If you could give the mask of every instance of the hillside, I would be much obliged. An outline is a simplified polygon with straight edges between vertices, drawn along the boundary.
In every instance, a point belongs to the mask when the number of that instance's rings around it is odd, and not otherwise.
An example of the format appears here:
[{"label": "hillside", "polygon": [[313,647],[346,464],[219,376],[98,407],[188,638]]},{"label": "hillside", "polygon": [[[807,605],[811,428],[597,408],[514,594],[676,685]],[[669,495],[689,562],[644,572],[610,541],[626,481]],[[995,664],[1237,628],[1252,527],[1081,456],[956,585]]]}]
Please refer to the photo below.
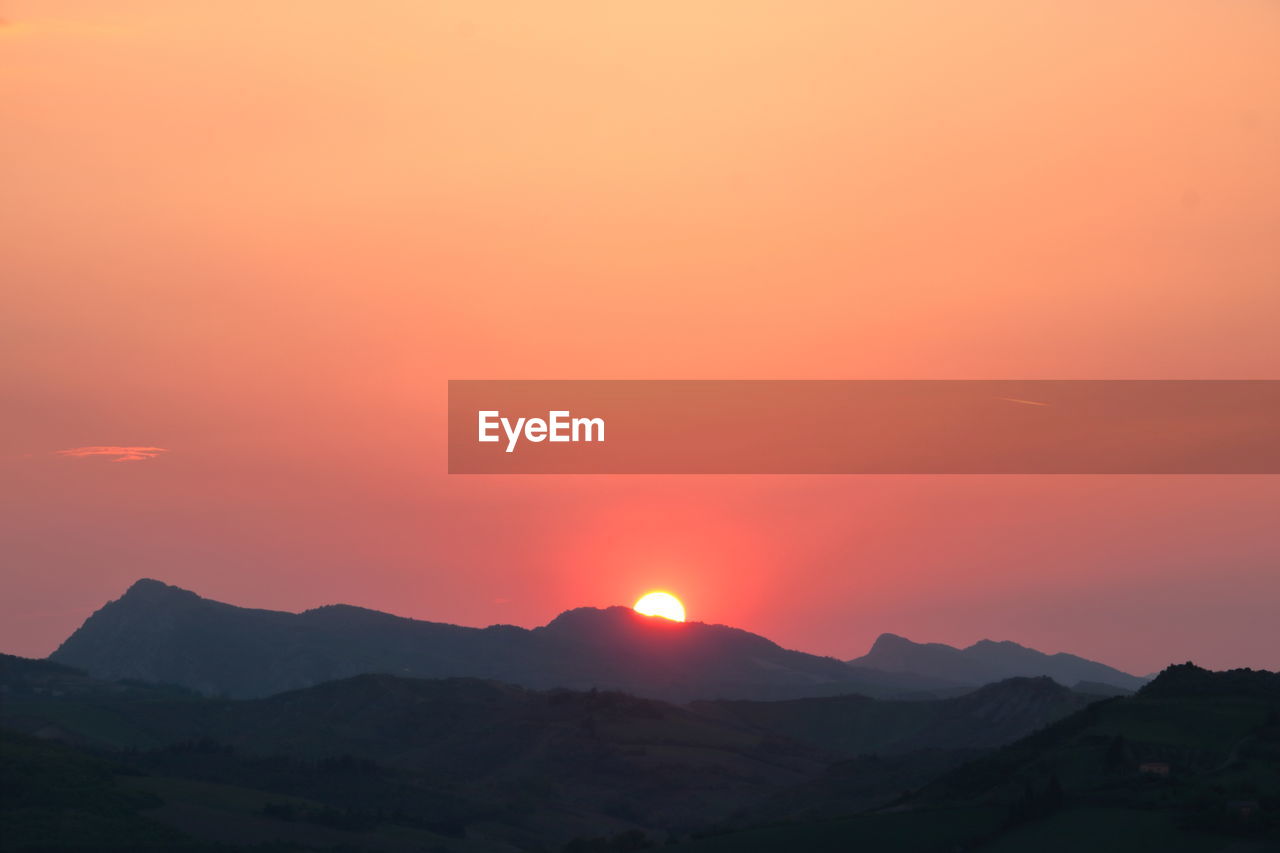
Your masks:
[{"label": "hillside", "polygon": [[406,833],[419,841],[462,850],[527,849],[580,836],[688,831],[821,772],[834,755],[773,733],[701,715],[676,705],[604,691],[539,691],[474,679],[423,680],[368,674],[255,700],[206,699],[141,685],[101,682],[54,663],[5,658],[0,666],[0,717],[9,750],[24,754],[54,739],[84,748],[84,762],[109,760],[118,779],[102,776],[103,797],[121,807],[149,800],[151,805],[115,815],[127,825],[142,817],[208,842],[247,843],[292,836],[300,824],[343,843],[371,849],[400,849],[393,839]]},{"label": "hillside", "polygon": [[848,663],[854,666],[867,667],[890,672],[908,672],[921,676],[972,684],[983,684],[1016,677],[1048,677],[1067,687],[1101,685],[1115,692],[1131,692],[1142,686],[1146,680],[1097,662],[1066,653],[1047,654],[1007,641],[998,642],[984,640],[962,649],[938,643],[917,643],[893,634],[882,634],[867,654]]},{"label": "hillside", "polygon": [[857,780],[856,768],[841,764],[804,787],[804,799],[785,793],[772,805],[679,848],[700,853],[766,851],[784,843],[817,853],[850,849],[875,852],[977,849],[1009,853],[1022,852],[1162,850],[1249,853],[1280,849],[1280,674],[1245,670],[1214,673],[1187,664],[1167,669],[1135,695],[1099,701],[1019,741],[942,773],[936,780],[906,792],[889,807],[867,812],[848,793]]},{"label": "hillside", "polygon": [[[772,702],[696,702],[686,707],[604,691],[539,691],[477,679],[420,680],[369,674],[253,700],[210,699],[174,687],[102,681],[60,664],[0,657],[0,728],[5,729],[6,778],[27,778],[33,812],[7,826],[47,827],[54,805],[91,765],[94,782],[81,805],[130,837],[146,838],[162,830],[222,844],[295,843],[303,849],[438,850],[477,851],[554,849],[577,838],[612,838],[574,849],[619,850],[676,837],[690,851],[806,850],[935,851],[981,844],[992,850],[1134,850],[1136,839],[1157,839],[1161,849],[1248,852],[1274,842],[1280,803],[1280,675],[1262,672],[1211,673],[1188,665],[1169,669],[1136,695],[1104,699],[1076,694],[1047,679],[1017,679],[951,699],[916,702],[880,701],[854,696]],[[1021,740],[990,750],[1004,739],[1028,732]]]},{"label": "hillside", "polygon": [[867,753],[897,754],[930,749],[985,749],[1002,745],[1041,728],[1099,699],[1095,696],[1074,692],[1047,678],[1021,678],[990,685],[958,697],[929,701],[876,701],[859,695],[770,702],[728,701],[694,703],[693,708],[715,717],[765,728],[851,756]]},{"label": "hillside", "polygon": [[[388,850],[387,832],[426,832],[449,849],[477,849],[474,844],[526,847],[638,831],[653,839],[690,831],[786,800],[786,792],[821,779],[831,765],[852,757],[870,741],[912,750],[887,762],[860,763],[858,783],[868,805],[928,780],[979,752],[971,744],[993,738],[1002,743],[1037,726],[1044,714],[1060,716],[1084,700],[1049,682],[1024,681],[992,686],[970,701],[883,702],[856,696],[774,703],[700,702],[684,707],[607,691],[539,691],[477,679],[418,680],[385,675],[358,676],[249,701],[206,698],[179,688],[97,680],[66,665],[4,656],[0,658],[0,727],[79,746],[91,756],[108,757],[122,774],[116,802],[130,801],[131,792],[149,794],[154,808],[139,815],[206,840],[240,844],[291,836],[298,822],[308,824],[305,835],[341,833],[364,834],[332,841]],[[904,740],[903,715],[911,715],[913,739],[938,748],[920,751]],[[282,811],[297,818],[285,826],[265,813]],[[1004,736],[986,727],[999,720]],[[331,812],[341,809],[346,825]]]},{"label": "hillside", "polygon": [[206,694],[242,698],[262,696],[366,673],[384,673],[421,678],[467,677],[496,680],[532,688],[609,689],[673,701],[707,698],[773,699],[858,692],[881,697],[954,686],[945,680],[850,666],[835,659],[788,650],[758,635],[725,626],[674,622],[638,614],[626,607],[569,610],[545,626],[529,630],[511,626],[473,628],[415,620],[344,605],[326,606],[298,614],[241,608],[202,598],[192,592],[144,579],[92,616],[51,655],[51,660],[81,668],[95,677],[178,684]]}]

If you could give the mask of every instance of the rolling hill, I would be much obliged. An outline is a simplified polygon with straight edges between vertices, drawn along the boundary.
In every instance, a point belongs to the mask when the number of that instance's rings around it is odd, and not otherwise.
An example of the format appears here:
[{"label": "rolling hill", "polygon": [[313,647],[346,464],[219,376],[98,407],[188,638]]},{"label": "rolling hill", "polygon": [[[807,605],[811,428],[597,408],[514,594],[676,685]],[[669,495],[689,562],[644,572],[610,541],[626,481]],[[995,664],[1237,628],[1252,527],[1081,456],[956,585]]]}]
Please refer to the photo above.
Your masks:
[{"label": "rolling hill", "polygon": [[[45,831],[117,834],[130,849],[202,844],[278,849],[450,850],[634,850],[673,839],[690,851],[814,850],[931,851],[974,848],[997,850],[1151,849],[1241,853],[1274,849],[1280,822],[1280,676],[1263,672],[1212,673],[1187,665],[1168,669],[1136,695],[1101,699],[1069,691],[1047,678],[1013,680],[950,699],[909,702],[850,696],[769,702],[702,701],[683,706],[606,691],[535,690],[478,679],[419,680],[372,673],[253,700],[212,699],[176,686],[99,680],[64,664],[0,656],[0,777],[17,805],[3,817],[9,837],[36,839]],[[80,830],[57,823],[74,812]]]},{"label": "rolling hill", "polygon": [[931,749],[961,749],[980,750],[1000,746],[1047,725],[1102,698],[1069,690],[1046,677],[1013,679],[985,686],[962,696],[929,701],[877,700],[855,695],[769,702],[747,701],[705,701],[693,703],[693,709],[720,719],[761,727],[850,756],[865,754],[898,754]]},{"label": "rolling hill", "polygon": [[587,836],[686,831],[817,774],[835,757],[830,753],[759,728],[709,717],[677,705],[605,691],[538,691],[477,679],[418,680],[386,675],[362,675],[253,700],[213,699],[161,686],[101,681],[58,663],[0,657],[0,729],[4,739],[5,775],[32,803],[32,812],[5,825],[32,826],[28,840],[56,821],[60,805],[88,772],[94,781],[83,806],[89,826],[129,838],[167,837],[157,826],[209,843],[246,844],[295,840],[365,849],[536,849]]},{"label": "rolling hill", "polygon": [[[423,680],[376,674],[351,677],[255,700],[212,699],[175,686],[100,680],[58,662],[0,656],[0,727],[14,734],[17,755],[45,754],[55,768],[72,768],[62,753],[39,745],[55,742],[85,750],[83,761],[116,768],[100,778],[93,802],[112,803],[121,832],[146,834],[146,820],[210,843],[253,844],[267,840],[310,839],[371,849],[394,849],[397,832],[445,849],[533,849],[582,837],[619,836],[631,832],[653,839],[691,832],[744,811],[786,801],[786,792],[820,780],[832,764],[848,758],[859,767],[858,782],[869,805],[896,795],[904,785],[920,785],[983,751],[977,744],[1004,743],[1089,701],[1047,680],[1022,680],[986,688],[967,700],[886,702],[855,696],[781,702],[699,702],[685,707],[608,691],[539,691],[478,679]],[[884,747],[893,758],[870,762],[852,757],[870,747]],[[45,780],[54,802],[65,782]]]},{"label": "rolling hill", "polygon": [[677,847],[692,853],[747,853],[787,848],[818,852],[854,849],[870,852],[981,850],[997,853],[1091,851],[1171,850],[1186,853],[1259,853],[1280,849],[1280,673],[1244,670],[1212,672],[1186,664],[1169,668],[1134,695],[1098,701],[1022,739],[940,773],[932,782],[909,787],[891,802],[868,810],[861,798],[859,762],[839,762],[817,779],[780,795],[730,823]]}]

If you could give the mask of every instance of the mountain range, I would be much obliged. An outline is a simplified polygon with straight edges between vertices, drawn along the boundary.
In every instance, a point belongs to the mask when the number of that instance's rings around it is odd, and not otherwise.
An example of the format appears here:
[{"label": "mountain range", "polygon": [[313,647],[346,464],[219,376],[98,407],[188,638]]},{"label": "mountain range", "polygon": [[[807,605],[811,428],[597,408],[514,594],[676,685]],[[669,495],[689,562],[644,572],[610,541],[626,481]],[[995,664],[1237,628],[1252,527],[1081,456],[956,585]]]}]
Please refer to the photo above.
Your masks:
[{"label": "mountain range", "polygon": [[372,851],[625,853],[665,845],[692,853],[745,853],[786,849],[904,853],[1167,849],[1221,853],[1263,853],[1280,840],[1280,674],[1243,670],[1215,674],[1187,664],[1168,668],[1150,682],[1082,658],[987,641],[962,649],[883,635],[866,656],[848,662],[791,650],[738,628],[644,617],[625,607],[571,609],[544,626],[471,628],[415,620],[338,604],[296,614],[236,607],[146,579],[91,616],[47,661],[0,656],[0,850]]},{"label": "mountain range", "polygon": [[146,578],[96,612],[52,654],[50,659],[82,669],[95,677],[181,685],[207,695],[250,699],[362,674],[381,673],[418,678],[478,677],[531,688],[606,689],[670,701],[705,699],[773,700],[851,694],[883,698],[939,698],[1014,676],[1048,676],[1069,687],[1082,680],[1120,690],[1134,689],[1142,679],[1073,656],[1044,654],[1012,644],[979,644],[963,651],[935,645],[922,646],[885,634],[866,657],[850,662],[785,649],[763,637],[732,627],[695,622],[681,623],[641,615],[625,607],[574,609],[533,630],[507,625],[474,628],[416,620],[346,605],[332,605],[297,613],[241,608]]},{"label": "mountain range", "polygon": [[1264,853],[1280,840],[1280,674],[1243,670],[1216,674],[1187,665],[1170,668],[1134,695],[1104,699],[1079,695],[1046,678],[1013,679],[947,700],[888,701],[851,696],[768,702],[718,700],[679,705],[607,691],[531,690],[490,681],[361,675],[254,700],[213,699],[173,686],[101,680],[57,662],[0,657],[0,850],[387,851],[622,853],[667,844],[690,853],[745,853],[781,850],[933,853],[943,850],[1037,851],[1166,849],[1218,853]]},{"label": "mountain range", "polygon": [[1109,666],[1066,653],[1049,655],[1009,641],[1000,642],[984,640],[962,649],[939,643],[917,643],[889,632],[880,636],[866,655],[850,661],[850,665],[890,672],[909,672],[917,675],[970,683],[987,683],[1015,677],[1047,676],[1064,685],[1106,685],[1128,691],[1136,690],[1150,679],[1131,675]]},{"label": "mountain range", "polygon": [[1205,853],[1272,853],[1280,849],[1280,673],[1242,669],[1214,673],[1188,663],[1168,667],[1135,694],[1096,701],[1022,738],[940,772],[924,784],[905,782],[901,794],[886,807],[867,806],[867,794],[882,789],[894,764],[874,755],[835,763],[817,779],[786,790],[678,849],[690,853],[764,853],[782,849],[824,853],[851,850],[891,853],[972,850],[988,853],[1046,853],[1146,851],[1201,851]]},{"label": "mountain range", "polygon": [[1044,679],[1012,679],[958,698],[933,701],[884,701],[855,696],[773,702],[705,701],[684,706],[607,691],[531,690],[497,682],[466,678],[426,680],[371,673],[256,699],[207,698],[183,689],[135,682],[103,681],[63,664],[0,655],[0,728],[7,729],[5,751],[42,751],[45,763],[66,755],[13,737],[60,743],[128,765],[122,788],[160,799],[146,813],[162,826],[224,844],[254,843],[268,837],[329,846],[358,843],[361,849],[398,849],[390,838],[404,834],[408,849],[540,849],[581,836],[692,831],[820,778],[829,765],[868,752],[883,752],[887,758],[860,766],[863,805],[883,804],[898,793],[1097,701]]}]

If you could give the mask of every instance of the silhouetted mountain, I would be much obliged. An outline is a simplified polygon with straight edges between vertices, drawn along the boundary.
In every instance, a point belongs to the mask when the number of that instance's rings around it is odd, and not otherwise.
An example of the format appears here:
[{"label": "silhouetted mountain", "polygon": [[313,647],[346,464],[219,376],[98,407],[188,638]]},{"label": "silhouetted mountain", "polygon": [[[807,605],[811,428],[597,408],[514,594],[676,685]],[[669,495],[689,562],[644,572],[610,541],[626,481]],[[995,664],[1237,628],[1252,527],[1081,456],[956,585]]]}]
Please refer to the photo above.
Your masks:
[{"label": "silhouetted mountain", "polygon": [[50,685],[55,684],[59,685],[90,680],[85,672],[76,668],[45,659],[34,659],[0,653],[0,686],[21,687]]},{"label": "silhouetted mountain", "polygon": [[[538,691],[473,679],[420,680],[369,674],[253,700],[216,699],[161,686],[103,681],[54,663],[0,656],[0,850],[62,844],[84,849],[225,845],[218,850],[551,851],[578,837],[567,850],[633,851],[678,835],[688,849],[703,851],[839,851],[1040,850],[1221,849],[1235,836],[1240,851],[1272,849],[1280,812],[1280,675],[1258,672],[1210,673],[1188,665],[1171,668],[1134,696],[1099,700],[1069,714],[1087,700],[1045,678],[1012,680],[952,699],[908,703],[847,697],[776,702],[696,702],[686,707],[604,691]],[[1066,717],[996,751],[982,747],[1065,713]]]},{"label": "silhouetted mountain", "polygon": [[122,769],[117,762],[52,740],[0,729],[0,851],[194,850],[192,838],[141,814],[159,803],[156,798],[120,785],[118,774]]},{"label": "silhouetted mountain", "polygon": [[[896,764],[893,757],[841,763],[797,789],[785,791],[732,826],[676,848],[694,853],[730,853],[798,849],[820,853],[857,849],[867,853],[982,849],[996,852],[1088,850],[1105,853],[1136,850],[1192,850],[1258,853],[1280,849],[1280,673],[1246,670],[1212,672],[1186,664],[1168,668],[1134,695],[1101,700],[1015,742],[949,770],[924,786],[910,779],[928,753],[912,754]],[[887,808],[864,812],[869,792],[863,780],[879,778],[903,780],[908,789]]]},{"label": "silhouetted mountain", "polygon": [[1009,678],[1046,676],[1066,686],[1074,686],[1082,682],[1105,685],[1129,691],[1138,689],[1146,680],[1105,665],[1070,654],[1061,653],[1050,655],[1008,641],[998,642],[983,640],[963,649],[937,643],[921,644],[887,632],[879,637],[867,655],[848,662],[852,665],[972,684],[984,684]]},{"label": "silhouetted mountain", "polygon": [[1138,692],[1143,699],[1176,698],[1190,699],[1201,698],[1224,700],[1257,700],[1280,707],[1280,673],[1263,670],[1239,669],[1220,671],[1206,670],[1188,662],[1166,668]]},{"label": "silhouetted mountain", "polygon": [[1011,679],[986,686],[959,697],[923,702],[877,701],[851,696],[767,703],[749,702],[694,703],[698,710],[714,708],[731,717],[856,757],[835,763],[818,778],[788,789],[751,808],[748,821],[832,819],[887,805],[900,797],[905,790],[915,789],[994,748],[1014,742],[1098,701],[1100,697],[1070,690],[1046,677]]},{"label": "silhouetted mountain", "polygon": [[616,689],[642,696],[679,701],[701,698],[784,698],[857,692],[883,696],[950,686],[944,679],[851,666],[837,660],[784,649],[764,638],[728,626],[676,622],[640,615],[625,607],[566,611],[546,626],[530,630],[502,625],[480,629],[415,620],[345,605],[326,606],[298,614],[241,608],[204,599],[194,593],[151,580],[140,580],[121,597],[94,613],[50,658],[79,667],[96,677],[179,684],[209,695],[262,696],[364,673],[386,673],[423,678],[476,677],[536,688]]},{"label": "silhouetted mountain", "polygon": [[896,754],[928,749],[987,749],[1014,741],[1098,700],[1098,696],[1088,696],[1070,690],[1045,677],[1012,679],[987,686],[959,697],[928,701],[883,701],[854,695],[769,702],[737,701],[706,701],[693,703],[692,708],[709,715],[774,731],[849,756],[867,753]]},{"label": "silhouetted mountain", "polygon": [[[641,831],[660,838],[668,831],[688,831],[767,802],[790,803],[784,791],[820,777],[827,765],[878,743],[897,751],[920,743],[941,748],[882,761],[857,761],[856,785],[868,803],[893,797],[905,783],[920,784],[973,755],[972,743],[1004,742],[1038,719],[1058,717],[1076,703],[1069,692],[1045,679],[992,686],[964,700],[885,702],[859,697],[780,702],[699,702],[687,707],[605,691],[537,691],[476,679],[423,680],[367,674],[259,699],[229,701],[147,684],[102,681],[58,663],[0,656],[0,726],[112,756],[117,769],[100,772],[89,806],[106,808],[128,837],[166,827],[214,843],[296,842],[400,850],[392,839],[406,834],[414,843],[403,848],[494,849],[495,843],[529,849],[571,838]],[[7,743],[25,763],[37,753],[52,764],[37,801],[57,804],[89,760],[21,739]],[[110,772],[122,773],[127,781],[112,785]],[[103,833],[102,817],[86,820]]]},{"label": "silhouetted mountain", "polygon": [[1130,695],[1135,691],[1114,685],[1088,681],[1078,681],[1072,689],[1079,693],[1101,698]]},{"label": "silhouetted mountain", "polygon": [[899,797],[902,791],[918,787],[992,748],[1007,744],[1079,710],[1099,698],[1076,693],[1047,678],[1018,678],[986,686],[959,697],[929,701],[892,701],[850,696],[769,702],[729,701],[693,703],[692,708],[702,713],[765,729],[849,757],[836,763],[816,779],[785,790],[765,802],[752,804],[746,818],[751,822],[836,817],[884,805]]},{"label": "silhouetted mountain", "polygon": [[[692,828],[818,773],[832,756],[766,731],[708,717],[667,703],[610,692],[538,691],[473,679],[423,680],[368,674],[251,701],[149,695],[146,688],[104,683],[63,671],[83,688],[71,693],[27,677],[25,661],[0,676],[0,724],[29,736],[75,744],[109,755],[126,781],[112,786],[109,771],[95,771],[98,782],[87,808],[106,804],[131,836],[144,831],[143,817],[205,841],[238,844],[291,840],[314,850],[345,844],[351,849],[529,849],[562,844],[575,836]],[[39,752],[74,771],[65,753],[6,735],[0,759],[16,750],[23,769],[29,753]],[[27,782],[27,794],[61,808],[61,790],[76,781],[57,778]],[[40,840],[39,827],[17,826],[23,837]]]}]

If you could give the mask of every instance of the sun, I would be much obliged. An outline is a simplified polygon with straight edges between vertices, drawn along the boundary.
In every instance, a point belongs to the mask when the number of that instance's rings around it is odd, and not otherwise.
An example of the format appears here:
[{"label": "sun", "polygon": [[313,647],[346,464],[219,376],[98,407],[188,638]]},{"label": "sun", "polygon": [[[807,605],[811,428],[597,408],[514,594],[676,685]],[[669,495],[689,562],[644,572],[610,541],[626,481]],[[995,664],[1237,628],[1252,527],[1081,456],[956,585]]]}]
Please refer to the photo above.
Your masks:
[{"label": "sun", "polygon": [[686,617],[685,608],[678,598],[666,592],[650,592],[641,597],[635,604],[633,609],[640,614],[651,616],[656,616],[679,622],[684,622]]}]

